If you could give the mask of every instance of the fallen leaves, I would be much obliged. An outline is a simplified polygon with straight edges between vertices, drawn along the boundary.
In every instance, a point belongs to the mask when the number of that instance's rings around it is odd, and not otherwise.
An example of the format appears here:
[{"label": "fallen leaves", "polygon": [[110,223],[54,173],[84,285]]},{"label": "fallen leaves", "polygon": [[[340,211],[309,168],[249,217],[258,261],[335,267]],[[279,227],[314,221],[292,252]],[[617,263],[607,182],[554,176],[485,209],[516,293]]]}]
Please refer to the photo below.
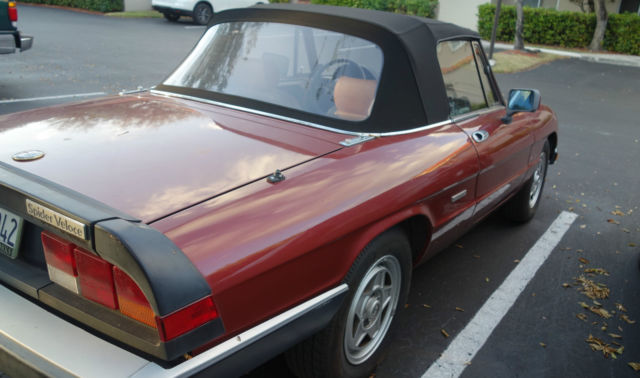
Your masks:
[{"label": "fallen leaves", "polygon": [[611,211],[612,216],[613,215],[621,216],[625,216],[625,213],[617,209],[613,211]]},{"label": "fallen leaves", "polygon": [[464,312],[465,310],[460,307],[455,307],[455,310],[460,312]]},{"label": "fallen leaves", "polygon": [[610,289],[606,287],[606,285],[600,283],[596,284],[594,281],[590,280],[582,275],[576,279],[576,284],[581,285],[580,292],[592,299],[606,299],[610,293]]},{"label": "fallen leaves", "polygon": [[634,362],[629,362],[628,365],[635,371],[640,371],[640,363]]},{"label": "fallen leaves", "polygon": [[589,264],[589,260],[586,259],[582,257],[579,257],[578,259],[581,263],[585,264]]},{"label": "fallen leaves", "polygon": [[610,356],[615,359],[617,358],[617,355],[621,355],[625,349],[622,345],[618,348],[611,347],[611,346],[600,339],[595,337],[590,334],[588,338],[585,340],[590,346],[593,351],[601,351],[606,359]]},{"label": "fallen leaves", "polygon": [[635,320],[631,320],[626,314],[622,314],[621,316],[620,314],[620,318],[629,324],[635,324],[636,322]]},{"label": "fallen leaves", "polygon": [[587,315],[583,313],[578,313],[576,316],[577,318],[586,322],[587,320]]},{"label": "fallen leaves", "polygon": [[622,339],[622,336],[617,334],[612,333],[608,333],[609,336],[615,339]]},{"label": "fallen leaves", "polygon": [[627,310],[623,305],[619,303],[615,303],[615,306],[618,311],[627,312]]},{"label": "fallen leaves", "polygon": [[446,338],[448,338],[451,336],[445,331],[447,330],[442,329],[440,330],[442,335]]},{"label": "fallen leaves", "polygon": [[608,319],[612,317],[612,315],[605,309],[598,305],[590,306],[584,302],[579,302],[579,303],[583,308],[587,309],[593,313],[597,314],[603,318]]},{"label": "fallen leaves", "polygon": [[609,273],[605,270],[601,268],[588,268],[584,270],[585,273],[601,275],[609,276]]},{"label": "fallen leaves", "polygon": [[539,344],[541,347],[546,348],[547,345],[545,343],[541,342]]}]

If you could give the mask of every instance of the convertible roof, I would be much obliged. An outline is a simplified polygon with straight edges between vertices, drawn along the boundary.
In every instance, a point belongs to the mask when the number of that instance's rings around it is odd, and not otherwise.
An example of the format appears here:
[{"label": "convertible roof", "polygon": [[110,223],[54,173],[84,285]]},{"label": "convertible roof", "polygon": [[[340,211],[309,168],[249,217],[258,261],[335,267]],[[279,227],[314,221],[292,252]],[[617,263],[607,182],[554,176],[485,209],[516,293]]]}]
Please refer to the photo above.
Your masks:
[{"label": "convertible roof", "polygon": [[316,5],[278,3],[272,4],[258,4],[251,8],[289,10],[350,19],[373,24],[384,28],[398,35],[406,34],[414,29],[425,27],[431,32],[435,41],[443,40],[452,38],[463,37],[480,38],[479,34],[471,30],[453,24],[426,18],[381,11],[365,9],[324,5],[320,6]]},{"label": "convertible roof", "polygon": [[214,92],[202,94],[187,88],[161,86],[157,88],[198,97],[205,96],[212,100],[267,112],[351,132],[376,133],[400,132],[447,120],[449,116],[449,105],[436,51],[438,41],[450,39],[480,40],[480,36],[475,32],[452,24],[419,17],[365,9],[320,5],[292,4],[265,4],[244,8],[230,9],[214,14],[209,26],[229,22],[277,22],[309,26],[339,32],[369,40],[380,46],[384,54],[384,64],[374,104],[368,119],[356,122],[312,114],[237,97],[233,98]]}]

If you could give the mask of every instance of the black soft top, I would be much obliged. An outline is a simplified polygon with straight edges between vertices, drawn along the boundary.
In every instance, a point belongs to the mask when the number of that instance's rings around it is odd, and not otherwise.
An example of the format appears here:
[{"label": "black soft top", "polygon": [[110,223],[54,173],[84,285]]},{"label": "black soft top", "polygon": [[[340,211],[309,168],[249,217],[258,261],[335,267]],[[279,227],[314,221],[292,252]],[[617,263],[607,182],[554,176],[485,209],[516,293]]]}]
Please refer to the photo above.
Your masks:
[{"label": "black soft top", "polygon": [[209,26],[222,23],[240,21],[289,23],[330,30],[352,35],[374,42],[383,50],[384,64],[373,108],[368,119],[356,122],[332,118],[259,102],[254,100],[234,97],[216,93],[195,93],[189,89],[159,85],[158,89],[181,93],[259,110],[347,131],[367,133],[387,133],[413,129],[449,119],[449,107],[444,84],[436,53],[437,43],[443,40],[454,39],[479,40],[480,36],[475,32],[453,24],[425,18],[394,13],[354,8],[319,5],[293,4],[267,4],[244,8],[232,9],[215,14]]},{"label": "black soft top", "polygon": [[[475,38],[480,38],[479,34],[471,30],[453,24],[426,18],[381,11],[337,6],[277,3],[272,4],[258,4],[248,9],[265,9],[287,11],[305,12],[317,15],[324,15],[334,17],[375,24],[380,27],[384,28],[397,35],[402,35],[407,33],[416,28],[425,28],[429,30],[435,42],[461,36],[467,36]],[[244,9],[237,9],[241,11]]]}]

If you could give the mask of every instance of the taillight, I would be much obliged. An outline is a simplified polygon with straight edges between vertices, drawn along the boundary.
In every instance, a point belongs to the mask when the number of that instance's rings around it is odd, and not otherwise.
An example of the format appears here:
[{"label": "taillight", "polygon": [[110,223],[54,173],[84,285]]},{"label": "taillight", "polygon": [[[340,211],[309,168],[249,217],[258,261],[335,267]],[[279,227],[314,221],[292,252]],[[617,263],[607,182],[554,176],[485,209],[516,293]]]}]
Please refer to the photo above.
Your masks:
[{"label": "taillight", "polygon": [[116,293],[120,307],[120,312],[127,316],[137,320],[152,327],[156,328],[155,315],[148,301],[136,283],[124,272],[117,267],[113,267],[114,278],[115,282]]},{"label": "taillight", "polygon": [[164,317],[156,317],[158,329],[162,341],[166,341],[181,335],[217,317],[217,311],[211,296],[206,298]]},{"label": "taillight", "polygon": [[75,248],[74,253],[79,279],[80,292],[82,296],[113,309],[118,309],[118,304],[115,293],[112,266],[106,261],[79,248]]},{"label": "taillight", "polygon": [[51,280],[56,283],[77,294],[79,294],[76,265],[73,256],[74,245],[63,240],[54,235],[44,232],[41,235],[42,242],[49,275]]},{"label": "taillight", "polygon": [[9,20],[15,22],[18,20],[17,8],[16,7],[16,2],[10,1],[8,4],[8,12]]},{"label": "taillight", "polygon": [[186,333],[218,317],[217,311],[211,295],[163,317],[156,316],[143,292],[131,277],[122,270],[99,257],[78,247],[71,243],[48,232],[42,232],[41,237],[50,279],[54,282],[88,299],[118,311],[128,317],[157,329],[161,340],[166,342]]}]

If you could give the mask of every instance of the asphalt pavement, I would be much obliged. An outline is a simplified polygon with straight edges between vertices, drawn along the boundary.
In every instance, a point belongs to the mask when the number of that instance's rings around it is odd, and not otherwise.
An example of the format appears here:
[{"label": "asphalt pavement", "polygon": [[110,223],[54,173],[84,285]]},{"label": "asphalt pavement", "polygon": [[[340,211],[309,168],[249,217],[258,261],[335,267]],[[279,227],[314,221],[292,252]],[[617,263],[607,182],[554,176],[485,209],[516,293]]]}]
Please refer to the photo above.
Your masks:
[{"label": "asphalt pavement", "polygon": [[[468,326],[476,314],[564,211],[579,215],[487,339],[465,365],[462,377],[639,377],[627,364],[640,361],[640,195],[640,123],[637,118],[640,99],[640,68],[598,63],[572,58],[555,61],[527,72],[496,76],[504,94],[511,88],[538,88],[544,102],[556,111],[560,122],[559,161],[550,167],[541,205],[535,218],[525,225],[513,225],[497,215],[491,216],[447,249],[414,272],[409,301],[396,320],[398,327],[388,352],[376,372],[376,377],[421,377]],[[204,30],[185,21],[177,24],[160,19],[119,19],[62,10],[19,5],[19,28],[35,37],[34,48],[22,54],[2,56],[0,60],[0,114],[75,100],[71,97],[24,101],[36,98],[92,93],[109,93],[157,84],[180,62]],[[605,318],[581,306],[581,302],[597,310],[593,300],[582,294],[576,281],[582,276],[611,290],[607,298],[597,300],[611,317]],[[253,372],[251,376],[290,376],[280,357]],[[593,350],[586,341],[590,334],[622,352],[616,359]]]},{"label": "asphalt pavement", "polygon": [[194,25],[185,18],[177,23],[170,23],[163,19],[125,19],[52,8],[39,7],[20,4],[18,8],[18,28],[24,34],[35,36],[33,47],[27,52],[0,56],[0,113],[7,113],[64,102],[81,100],[86,96],[66,97],[72,95],[97,94],[113,94],[123,90],[135,89],[139,86],[146,88],[159,83],[177,66],[192,48],[204,31],[204,27]]}]

